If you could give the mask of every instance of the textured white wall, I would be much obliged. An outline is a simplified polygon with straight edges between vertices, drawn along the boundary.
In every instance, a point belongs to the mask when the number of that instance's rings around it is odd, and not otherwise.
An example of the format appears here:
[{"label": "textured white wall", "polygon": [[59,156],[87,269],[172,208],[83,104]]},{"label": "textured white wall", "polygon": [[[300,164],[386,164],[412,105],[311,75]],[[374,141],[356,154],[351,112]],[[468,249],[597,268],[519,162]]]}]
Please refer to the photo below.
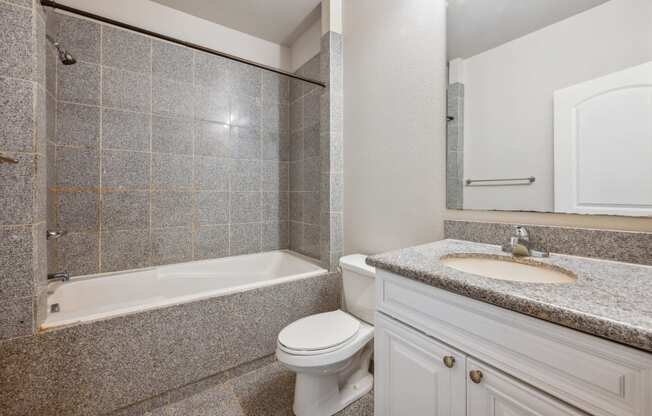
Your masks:
[{"label": "textured white wall", "polygon": [[294,72],[320,52],[321,46],[321,19],[317,18],[292,44],[290,47],[291,61],[291,71]]},{"label": "textured white wall", "polygon": [[234,55],[266,65],[285,70],[290,70],[290,51],[288,47],[273,43],[176,10],[148,0],[61,0],[60,3],[106,17],[203,46]]},{"label": "textured white wall", "polygon": [[345,180],[344,225],[344,253],[374,253],[436,240],[442,237],[442,212],[444,204],[444,117],[446,70],[445,41],[445,0],[356,0],[343,2],[344,70],[344,172]]},{"label": "textured white wall", "polygon": [[613,0],[604,4],[508,43],[464,60],[465,108],[464,166],[465,177],[479,179],[490,178],[535,176],[537,180],[532,186],[494,187],[464,187],[464,208],[469,209],[500,209],[550,211],[554,210],[553,153],[553,91],[602,76],[652,60],[652,0]]}]

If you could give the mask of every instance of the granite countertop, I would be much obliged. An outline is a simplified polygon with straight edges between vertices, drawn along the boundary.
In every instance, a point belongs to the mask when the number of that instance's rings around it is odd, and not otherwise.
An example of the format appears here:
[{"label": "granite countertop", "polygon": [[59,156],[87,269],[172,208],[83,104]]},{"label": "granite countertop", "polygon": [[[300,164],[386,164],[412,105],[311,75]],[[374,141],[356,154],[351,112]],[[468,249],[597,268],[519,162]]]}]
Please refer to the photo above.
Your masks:
[{"label": "granite countertop", "polygon": [[552,268],[560,267],[574,273],[577,277],[577,282],[568,284],[530,283],[497,280],[463,272],[443,265],[440,260],[444,256],[475,253],[512,258],[497,246],[456,240],[443,240],[437,242],[378,255],[367,258],[368,264],[435,287],[521,313],[647,351],[652,352],[652,267],[579,257],[553,254],[548,258],[527,258],[517,261],[542,263]]}]

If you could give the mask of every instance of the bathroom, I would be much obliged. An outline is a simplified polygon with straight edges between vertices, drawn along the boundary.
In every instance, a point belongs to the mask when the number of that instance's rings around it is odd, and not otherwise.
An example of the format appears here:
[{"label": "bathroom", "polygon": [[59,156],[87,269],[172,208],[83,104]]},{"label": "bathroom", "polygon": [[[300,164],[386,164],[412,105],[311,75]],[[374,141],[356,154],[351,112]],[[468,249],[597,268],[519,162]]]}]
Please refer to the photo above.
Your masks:
[{"label": "bathroom", "polygon": [[304,0],[300,1],[60,0],[0,0],[0,231],[0,415],[236,415],[359,416],[380,415],[543,415],[652,416],[652,185],[652,28],[652,4],[647,0],[495,0]]}]

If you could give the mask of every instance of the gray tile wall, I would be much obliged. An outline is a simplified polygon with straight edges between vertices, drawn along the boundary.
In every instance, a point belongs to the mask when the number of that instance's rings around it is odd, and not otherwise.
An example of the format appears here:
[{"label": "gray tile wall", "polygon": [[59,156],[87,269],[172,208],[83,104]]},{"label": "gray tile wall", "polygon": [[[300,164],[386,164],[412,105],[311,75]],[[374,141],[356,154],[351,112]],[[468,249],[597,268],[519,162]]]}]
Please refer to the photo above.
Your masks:
[{"label": "gray tile wall", "polygon": [[[323,92],[322,87],[302,81],[294,80],[290,84],[290,120],[291,132],[289,172],[290,180],[290,247],[296,251],[315,258],[320,258],[321,176],[320,116],[321,108],[320,98]],[[319,53],[300,68],[296,74],[314,79],[321,79],[321,61]]]},{"label": "gray tile wall", "polygon": [[[318,162],[301,167],[300,181],[294,176],[295,192],[307,194],[307,210],[301,212],[302,229],[301,251],[330,262],[341,244],[341,220],[332,222],[331,206],[342,206],[329,192],[332,184],[342,183],[330,173],[341,172],[341,158],[330,158],[334,148],[341,153],[341,139],[330,145],[334,122],[342,116],[330,117],[331,101],[306,86],[291,89],[289,80],[276,75],[79,18],[48,11],[48,16],[31,0],[0,1],[0,39],[5,47],[0,63],[0,152],[20,159],[19,165],[0,165],[0,374],[0,398],[4,414],[103,414],[197,381],[273,353],[279,329],[300,317],[339,308],[340,275],[334,274],[219,298],[42,333],[34,333],[45,312],[46,271],[68,270],[74,275],[289,247],[290,191],[292,180],[291,155],[298,151],[291,144],[290,102],[301,98],[301,157],[292,160]],[[341,97],[341,38],[335,56],[312,64],[315,78],[324,73]],[[45,38],[46,30],[78,59],[74,66],[62,66]],[[66,228],[70,233],[58,241],[45,242],[45,228]],[[331,245],[332,224],[340,228]]]},{"label": "gray tile wall", "polygon": [[45,224],[46,138],[48,132],[46,104],[51,96],[46,85],[45,63],[46,59],[45,29],[46,18],[42,9],[31,0],[0,2],[0,44],[2,48],[0,59],[0,154],[18,159],[18,164],[0,163],[0,341],[33,334],[44,311],[44,292],[46,276]]},{"label": "gray tile wall", "polygon": [[335,270],[342,253],[343,229],[343,74],[343,46],[341,34],[330,32],[321,37],[321,52],[301,67],[296,74],[327,82],[325,88],[299,81],[290,82],[290,124],[291,128],[290,151],[290,247],[294,250],[321,260],[325,267]]},{"label": "gray tile wall", "polygon": [[460,83],[456,83],[448,85],[447,96],[447,116],[454,118],[447,122],[447,162],[446,203],[448,209],[463,209],[464,163],[464,85]]},{"label": "gray tile wall", "polygon": [[322,79],[326,81],[327,87],[322,91],[321,100],[320,142],[321,146],[321,192],[320,243],[321,261],[331,270],[335,270],[343,250],[343,154],[344,150],[343,129],[343,38],[341,33],[329,32],[322,36],[321,43],[321,69]]},{"label": "gray tile wall", "polygon": [[53,167],[49,186],[51,227],[65,228],[71,233],[53,244],[51,270],[66,270],[75,275],[122,270],[162,264],[288,248],[290,228],[290,79],[266,71],[85,19],[58,14],[57,23],[50,25],[53,34],[79,61],[70,67],[57,64],[54,84],[57,98],[56,129],[50,148]]}]

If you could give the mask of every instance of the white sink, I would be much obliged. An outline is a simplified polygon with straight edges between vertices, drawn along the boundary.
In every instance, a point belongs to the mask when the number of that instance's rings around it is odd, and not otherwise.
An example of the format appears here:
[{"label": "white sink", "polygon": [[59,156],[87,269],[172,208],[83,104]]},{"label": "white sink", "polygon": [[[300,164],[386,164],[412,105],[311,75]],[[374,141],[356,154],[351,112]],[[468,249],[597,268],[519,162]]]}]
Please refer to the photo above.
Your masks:
[{"label": "white sink", "polygon": [[511,258],[506,257],[503,259],[496,257],[468,256],[451,256],[442,258],[441,261],[444,265],[464,272],[494,279],[522,282],[535,283],[563,283],[567,284],[576,282],[577,278],[573,273],[557,267],[531,261],[527,264],[515,261]]}]

